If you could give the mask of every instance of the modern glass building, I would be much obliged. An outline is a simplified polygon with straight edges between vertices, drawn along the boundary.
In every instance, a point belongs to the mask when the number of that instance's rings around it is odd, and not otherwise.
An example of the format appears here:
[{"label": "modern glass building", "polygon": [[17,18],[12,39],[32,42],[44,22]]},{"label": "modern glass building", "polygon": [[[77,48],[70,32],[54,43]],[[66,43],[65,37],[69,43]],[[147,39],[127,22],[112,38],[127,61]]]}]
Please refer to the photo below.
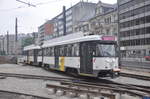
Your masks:
[{"label": "modern glass building", "polygon": [[119,36],[120,44],[121,56],[121,60],[123,65],[134,66],[150,68],[150,60],[149,60],[144,57],[149,56],[150,56],[150,0],[118,0],[118,4],[119,26]]}]

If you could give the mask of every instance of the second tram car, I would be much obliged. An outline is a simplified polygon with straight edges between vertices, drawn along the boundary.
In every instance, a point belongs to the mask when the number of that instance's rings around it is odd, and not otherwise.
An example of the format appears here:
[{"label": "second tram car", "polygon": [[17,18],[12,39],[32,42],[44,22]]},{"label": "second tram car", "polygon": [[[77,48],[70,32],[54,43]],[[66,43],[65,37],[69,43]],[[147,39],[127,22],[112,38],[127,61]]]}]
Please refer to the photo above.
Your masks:
[{"label": "second tram car", "polygon": [[33,44],[25,47],[24,48],[24,54],[25,54],[23,58],[24,59],[24,63],[32,65],[41,66],[42,64],[42,51],[40,47],[41,46],[38,46]]}]

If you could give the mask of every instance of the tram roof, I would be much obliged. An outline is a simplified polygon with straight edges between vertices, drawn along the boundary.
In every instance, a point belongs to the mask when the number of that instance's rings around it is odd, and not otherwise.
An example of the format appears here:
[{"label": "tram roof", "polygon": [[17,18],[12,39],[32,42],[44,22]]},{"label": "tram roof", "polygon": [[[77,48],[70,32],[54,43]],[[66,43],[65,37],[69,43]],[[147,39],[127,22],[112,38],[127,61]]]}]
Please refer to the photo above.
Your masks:
[{"label": "tram roof", "polygon": [[[64,36],[50,40],[44,42],[44,45],[43,43],[42,48],[54,46],[68,44],[76,43],[79,42],[90,41],[103,40],[103,38],[104,36],[100,35],[92,35],[84,36],[82,32],[78,33],[76,33]],[[105,36],[106,37],[113,37],[111,36]],[[112,41],[114,41],[113,39]]]},{"label": "tram roof", "polygon": [[24,47],[24,51],[36,49],[40,49],[40,46],[33,44],[32,45],[26,46]]}]

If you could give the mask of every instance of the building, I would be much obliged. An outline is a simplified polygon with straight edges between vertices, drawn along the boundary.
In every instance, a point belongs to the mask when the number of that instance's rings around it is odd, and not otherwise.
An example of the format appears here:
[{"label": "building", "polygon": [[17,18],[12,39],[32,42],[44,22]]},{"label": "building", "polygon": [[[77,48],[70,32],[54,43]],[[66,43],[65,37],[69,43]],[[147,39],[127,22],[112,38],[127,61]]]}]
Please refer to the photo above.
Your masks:
[{"label": "building", "polygon": [[73,26],[77,24],[83,20],[84,19],[86,19],[94,15],[95,13],[95,9],[96,5],[95,3],[83,2],[84,1],[80,2],[73,6],[67,9],[64,6],[63,9],[62,13],[61,13],[55,17],[50,20],[49,20],[39,27],[38,26],[39,37],[39,41],[40,43],[38,44],[42,44],[43,42],[43,41],[47,40],[61,36],[70,34],[76,32],[73,30]]},{"label": "building", "polygon": [[[96,10],[96,16],[91,19],[90,18],[91,27],[91,31],[89,31],[93,34],[104,35],[110,35],[117,36],[118,30],[118,24],[117,19],[118,21],[118,15],[117,8],[116,4],[112,4],[112,5],[103,3],[101,2],[100,2],[96,5],[98,6]],[[103,10],[98,10],[97,12],[97,9],[102,9],[103,7]]]},{"label": "building", "polygon": [[118,25],[117,21],[118,17],[117,6],[116,4],[110,4],[102,3],[100,0],[97,4],[95,11],[95,12],[94,16],[87,20],[80,22],[80,24],[76,25],[74,30],[76,31],[80,31],[91,34],[106,35],[113,35],[117,36],[118,30]]},{"label": "building", "polygon": [[4,37],[2,36],[0,36],[0,55],[3,55],[4,53],[4,46],[3,48],[4,42]]},{"label": "building", "polygon": [[64,26],[62,25],[64,25],[63,21],[64,23],[63,17],[64,19],[63,12],[61,13],[52,20],[55,20],[54,31],[55,35],[53,36],[61,36],[65,34],[66,35],[72,33],[74,33],[73,26],[77,24],[82,21],[82,20],[87,19],[92,16],[94,15],[95,11],[96,4],[94,3],[84,2],[80,2],[75,5],[71,7],[66,10],[65,11],[65,15],[66,21],[65,19],[66,23],[65,21],[66,25],[66,33],[64,33]]},{"label": "building", "polygon": [[41,43],[45,40],[51,39],[53,37],[54,29],[54,21],[53,20],[49,20],[47,21],[42,25],[38,27],[38,40],[39,44],[43,44]]},{"label": "building", "polygon": [[127,64],[132,64],[132,66],[150,66],[150,62],[145,59],[144,57],[148,55],[150,55],[150,0],[118,0],[119,21],[119,37],[121,54],[121,58],[122,64],[124,64],[130,66]]},{"label": "building", "polygon": [[89,20],[82,21],[75,25],[74,24],[73,30],[74,28],[74,32],[80,32],[80,31],[84,33],[86,35],[90,34],[91,29],[91,25],[89,21],[91,19],[87,19]]},{"label": "building", "polygon": [[16,36],[18,36],[17,39],[17,44],[15,40],[15,35],[13,34],[6,35],[2,36],[0,36],[0,55],[17,55],[15,54],[21,55],[23,51],[23,47],[25,39],[28,38],[32,38],[33,39],[31,43],[30,44],[36,43],[33,41],[36,41],[37,37],[38,32],[37,34],[37,32],[32,32],[34,33],[25,34],[21,33]]},{"label": "building", "polygon": [[4,50],[7,55],[14,55],[15,53],[15,49],[16,51],[15,46],[15,35],[9,34],[10,35],[5,35],[4,38]]}]

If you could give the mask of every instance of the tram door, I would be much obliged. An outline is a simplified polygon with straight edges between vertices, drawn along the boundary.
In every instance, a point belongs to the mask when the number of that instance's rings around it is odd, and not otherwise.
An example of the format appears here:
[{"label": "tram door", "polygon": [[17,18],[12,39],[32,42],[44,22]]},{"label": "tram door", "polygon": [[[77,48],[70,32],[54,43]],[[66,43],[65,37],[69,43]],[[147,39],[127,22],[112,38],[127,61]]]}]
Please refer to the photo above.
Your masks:
[{"label": "tram door", "polygon": [[55,53],[54,57],[55,55],[55,68],[59,68],[59,47],[57,45],[54,50],[54,55]]},{"label": "tram door", "polygon": [[81,57],[79,58],[81,58],[80,61],[80,73],[93,74],[93,64],[92,59],[93,61],[93,55],[92,46],[89,46],[91,45],[87,42],[85,43],[81,43],[80,46],[80,50],[81,54],[80,52]]},{"label": "tram door", "polygon": [[34,63],[37,63],[38,49],[34,49],[36,50],[33,50],[33,53]]},{"label": "tram door", "polygon": [[26,51],[27,57],[26,55],[27,63],[29,63],[29,51]]}]

